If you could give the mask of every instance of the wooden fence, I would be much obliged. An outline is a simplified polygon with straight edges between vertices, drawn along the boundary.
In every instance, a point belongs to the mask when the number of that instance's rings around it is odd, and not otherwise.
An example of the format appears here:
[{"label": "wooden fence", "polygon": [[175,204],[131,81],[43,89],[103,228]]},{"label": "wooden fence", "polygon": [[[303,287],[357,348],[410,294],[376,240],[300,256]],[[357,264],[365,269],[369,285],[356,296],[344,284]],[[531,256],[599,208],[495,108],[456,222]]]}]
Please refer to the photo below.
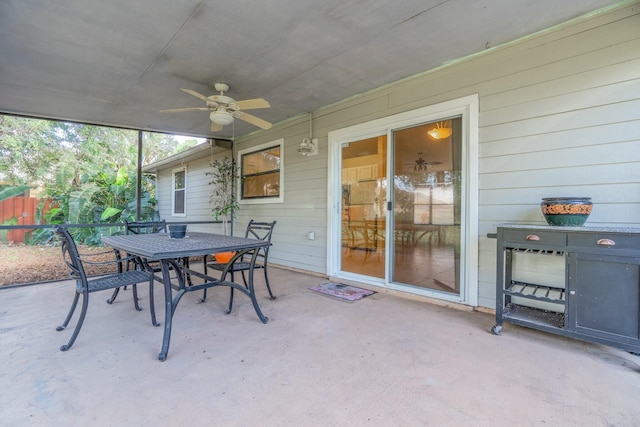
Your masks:
[{"label": "wooden fence", "polygon": [[[0,201],[0,224],[9,224],[9,221],[13,218],[17,219],[17,225],[29,225],[36,224],[36,212],[41,199],[32,197],[14,197]],[[7,231],[6,239],[2,239],[6,242],[20,243],[24,242],[25,236],[30,230],[28,229],[13,229]]]}]

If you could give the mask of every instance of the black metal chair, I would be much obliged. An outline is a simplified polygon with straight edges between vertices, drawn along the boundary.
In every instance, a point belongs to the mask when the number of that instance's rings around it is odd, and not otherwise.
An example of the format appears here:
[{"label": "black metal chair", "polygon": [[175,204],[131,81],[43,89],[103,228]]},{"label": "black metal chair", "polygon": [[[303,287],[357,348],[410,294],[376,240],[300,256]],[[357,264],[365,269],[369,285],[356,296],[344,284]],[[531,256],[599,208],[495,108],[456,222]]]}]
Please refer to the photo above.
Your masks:
[{"label": "black metal chair", "polygon": [[[269,222],[257,222],[252,219],[247,226],[245,234],[245,238],[254,238],[271,242],[274,227],[277,221]],[[263,269],[267,289],[271,300],[275,300],[276,296],[272,293],[268,277],[268,262],[269,246],[259,249],[254,269]],[[234,282],[234,272],[241,272],[245,287],[247,284],[245,273],[250,267],[250,255],[244,255],[237,260],[229,270],[231,274],[231,281]],[[220,271],[224,271],[226,263],[208,262],[208,257],[206,254],[203,259],[204,269],[204,274],[207,275],[208,268]],[[231,312],[233,301],[234,289],[230,287],[230,294],[229,307],[227,314]],[[206,301],[206,288],[203,295],[202,302]]]},{"label": "black metal chair", "polygon": [[125,221],[125,234],[139,234],[162,233],[167,233],[167,225],[165,220],[159,220],[157,221],[134,221],[136,222]]},{"label": "black metal chair", "polygon": [[[161,233],[167,233],[167,225],[165,220],[159,220],[157,221],[125,221],[125,234],[138,234]],[[119,294],[120,288],[115,288],[112,295],[107,301],[108,304],[112,304]],[[139,307],[137,293],[134,289],[134,302],[136,310],[140,311],[142,309]],[[130,270],[131,266],[131,260],[124,262],[124,270]],[[156,273],[161,270],[158,262],[157,265],[150,265]],[[120,253],[116,249],[116,256],[120,258]],[[122,272],[122,268],[118,271]],[[126,291],[126,286],[124,288]]]},{"label": "black metal chair", "polygon": [[[90,293],[132,285],[136,296],[137,283],[149,282],[150,287],[153,287],[154,278],[153,273],[143,270],[140,263],[140,269],[131,270],[122,272],[122,263],[132,260],[138,260],[134,257],[126,258],[117,258],[113,261],[93,262],[86,259],[90,257],[103,254],[93,254],[80,256],[73,238],[65,227],[56,226],[53,230],[62,245],[62,253],[64,261],[71,271],[71,277],[76,280],[76,288],[74,298],[69,312],[62,325],[57,327],[56,331],[62,331],[67,327],[75,311],[80,295],[83,296],[81,312],[74,331],[68,343],[59,348],[63,351],[68,350],[74,343],[83,324],[87,311]],[[119,264],[118,273],[91,279],[87,278],[83,264],[103,265],[112,264]],[[134,304],[138,310],[136,299],[134,296]],[[113,253],[112,250],[104,253]]]}]

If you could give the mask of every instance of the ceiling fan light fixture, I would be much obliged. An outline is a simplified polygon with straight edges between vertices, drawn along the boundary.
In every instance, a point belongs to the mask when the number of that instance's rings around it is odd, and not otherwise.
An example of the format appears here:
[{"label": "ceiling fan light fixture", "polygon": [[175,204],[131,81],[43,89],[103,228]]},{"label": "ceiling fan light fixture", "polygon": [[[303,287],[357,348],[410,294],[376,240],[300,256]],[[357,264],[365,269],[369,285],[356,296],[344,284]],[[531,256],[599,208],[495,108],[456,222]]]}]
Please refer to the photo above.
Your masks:
[{"label": "ceiling fan light fixture", "polygon": [[435,127],[427,132],[430,137],[436,140],[445,139],[451,136],[452,130],[450,127],[446,127],[446,122],[438,122]]},{"label": "ceiling fan light fixture", "polygon": [[236,118],[263,129],[270,129],[272,124],[260,118],[245,112],[244,110],[270,108],[270,104],[263,98],[248,99],[237,101],[223,94],[229,89],[228,84],[220,83],[216,83],[215,87],[219,94],[207,96],[190,89],[182,88],[180,90],[205,102],[207,106],[201,107],[193,107],[161,110],[161,112],[207,111],[210,113],[210,132],[216,132],[222,130],[222,127],[233,123]]},{"label": "ceiling fan light fixture", "polygon": [[211,121],[216,124],[223,126],[228,125],[232,123],[234,119],[233,115],[230,112],[222,110],[218,110],[211,112],[210,117]]}]

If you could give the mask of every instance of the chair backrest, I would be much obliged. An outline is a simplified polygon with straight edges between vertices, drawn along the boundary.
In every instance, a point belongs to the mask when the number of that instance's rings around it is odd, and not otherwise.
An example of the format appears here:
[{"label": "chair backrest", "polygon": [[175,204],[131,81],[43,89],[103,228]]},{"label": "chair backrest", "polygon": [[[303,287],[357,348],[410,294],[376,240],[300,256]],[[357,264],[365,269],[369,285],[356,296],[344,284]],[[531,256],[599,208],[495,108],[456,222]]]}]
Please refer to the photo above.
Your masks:
[{"label": "chair backrest", "polygon": [[245,234],[245,238],[252,238],[256,239],[263,240],[270,242],[273,232],[274,227],[277,221],[269,222],[257,222],[252,219],[247,226]]},{"label": "chair backrest", "polygon": [[79,256],[76,244],[66,227],[56,226],[52,230],[61,243],[63,259],[65,263],[71,271],[71,277],[86,283],[87,279],[85,271]]},{"label": "chair backrest", "polygon": [[158,221],[153,221],[143,222],[139,221],[133,222],[125,221],[125,234],[148,234],[166,232],[167,228],[166,221],[164,220],[160,220]]},{"label": "chair backrest", "polygon": [[[257,222],[252,219],[248,224],[245,234],[245,238],[250,238],[262,240],[270,242],[272,237],[274,227],[277,221],[269,222]],[[258,257],[263,259],[265,263],[268,256],[269,246],[262,248],[259,252]]]}]

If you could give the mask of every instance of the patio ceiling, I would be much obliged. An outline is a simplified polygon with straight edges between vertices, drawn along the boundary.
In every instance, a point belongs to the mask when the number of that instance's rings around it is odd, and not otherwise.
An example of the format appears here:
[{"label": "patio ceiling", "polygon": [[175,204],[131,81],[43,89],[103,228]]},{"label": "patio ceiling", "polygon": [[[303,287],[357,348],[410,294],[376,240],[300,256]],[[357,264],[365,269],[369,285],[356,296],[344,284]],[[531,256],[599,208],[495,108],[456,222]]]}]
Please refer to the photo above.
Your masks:
[{"label": "patio ceiling", "polygon": [[[207,112],[159,113],[161,109],[203,106],[201,101],[179,90],[185,87],[207,95],[214,94],[213,83],[220,81],[230,84],[229,96],[238,100],[259,97],[269,100],[272,108],[250,112],[274,124],[299,115],[428,70],[445,63],[516,39],[619,2],[614,0],[406,0],[395,2],[384,0],[301,0],[281,0],[274,2],[195,0],[6,0],[0,3],[0,112],[180,134],[223,138],[231,136],[232,126],[211,134]],[[235,132],[237,137],[259,129],[236,119]]]}]

